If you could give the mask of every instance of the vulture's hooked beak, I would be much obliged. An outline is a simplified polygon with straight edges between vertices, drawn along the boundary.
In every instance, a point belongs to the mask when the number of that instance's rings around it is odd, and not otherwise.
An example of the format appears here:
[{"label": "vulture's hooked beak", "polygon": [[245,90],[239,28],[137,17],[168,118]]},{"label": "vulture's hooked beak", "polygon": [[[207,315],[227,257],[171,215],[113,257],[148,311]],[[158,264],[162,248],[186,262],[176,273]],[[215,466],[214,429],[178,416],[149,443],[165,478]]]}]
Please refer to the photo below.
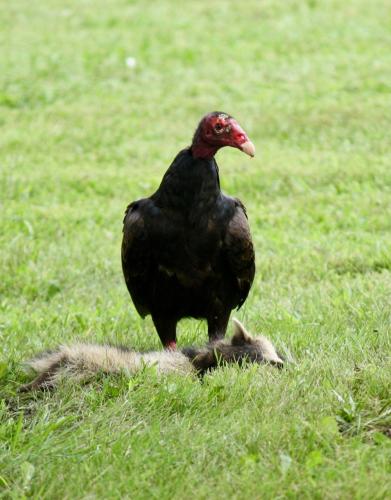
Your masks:
[{"label": "vulture's hooked beak", "polygon": [[247,141],[240,145],[240,149],[245,153],[251,157],[254,157],[255,155],[255,147],[253,143],[249,140],[247,140]]}]

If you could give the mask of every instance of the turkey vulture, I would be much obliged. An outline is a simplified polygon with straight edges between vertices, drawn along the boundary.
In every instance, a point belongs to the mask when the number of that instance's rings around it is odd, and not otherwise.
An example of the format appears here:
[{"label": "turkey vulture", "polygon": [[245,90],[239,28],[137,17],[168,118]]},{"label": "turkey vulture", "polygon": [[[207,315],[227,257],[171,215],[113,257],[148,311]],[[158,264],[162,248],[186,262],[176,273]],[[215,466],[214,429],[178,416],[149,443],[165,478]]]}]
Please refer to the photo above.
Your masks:
[{"label": "turkey vulture", "polygon": [[219,172],[214,156],[219,149],[225,146],[235,147],[253,157],[256,149],[234,117],[222,112],[212,112],[203,117],[195,132],[191,146],[179,152],[164,176],[159,188],[152,196],[131,203],[127,208],[124,219],[122,249],[122,267],[127,287],[138,313],[143,317],[150,314],[162,343],[165,347],[176,348],[176,322],[185,317],[206,318],[210,340],[224,337],[232,308],[241,307],[247,297],[254,278],[255,268],[254,252],[245,208],[240,200],[223,194],[220,189]]}]

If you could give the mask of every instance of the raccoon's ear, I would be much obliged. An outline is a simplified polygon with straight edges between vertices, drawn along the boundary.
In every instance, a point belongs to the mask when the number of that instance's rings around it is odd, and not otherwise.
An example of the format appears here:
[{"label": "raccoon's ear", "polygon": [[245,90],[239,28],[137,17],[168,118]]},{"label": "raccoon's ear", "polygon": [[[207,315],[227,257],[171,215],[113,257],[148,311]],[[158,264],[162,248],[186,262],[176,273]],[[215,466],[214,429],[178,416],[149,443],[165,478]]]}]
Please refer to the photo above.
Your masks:
[{"label": "raccoon's ear", "polygon": [[233,345],[238,345],[251,344],[253,340],[253,338],[250,333],[246,330],[242,323],[238,320],[238,319],[234,318],[232,320],[234,324],[234,333],[230,343]]}]

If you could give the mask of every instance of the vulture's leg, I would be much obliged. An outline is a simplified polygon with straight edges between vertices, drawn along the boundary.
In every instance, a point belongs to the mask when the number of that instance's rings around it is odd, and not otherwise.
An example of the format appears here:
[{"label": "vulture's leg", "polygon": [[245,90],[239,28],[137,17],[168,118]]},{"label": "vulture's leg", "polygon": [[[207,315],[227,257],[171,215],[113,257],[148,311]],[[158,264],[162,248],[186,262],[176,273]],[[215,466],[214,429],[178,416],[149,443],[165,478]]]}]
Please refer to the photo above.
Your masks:
[{"label": "vulture's leg", "polygon": [[166,318],[152,315],[152,319],[163,346],[167,349],[176,350],[176,328],[177,320],[173,318]]},{"label": "vulture's leg", "polygon": [[225,336],[230,316],[230,310],[218,313],[211,315],[207,318],[208,328],[208,335],[210,341],[219,339]]}]

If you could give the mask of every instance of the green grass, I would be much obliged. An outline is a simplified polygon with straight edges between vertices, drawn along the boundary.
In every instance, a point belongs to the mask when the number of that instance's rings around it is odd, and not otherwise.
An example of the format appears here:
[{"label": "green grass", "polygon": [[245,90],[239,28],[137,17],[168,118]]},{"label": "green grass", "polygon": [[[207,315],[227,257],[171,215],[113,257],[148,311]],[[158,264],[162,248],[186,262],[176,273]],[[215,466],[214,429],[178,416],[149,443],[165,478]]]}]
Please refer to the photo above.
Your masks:
[{"label": "green grass", "polygon": [[[0,332],[1,351],[0,494],[5,498],[327,498],[389,498],[391,446],[390,374],[391,276],[391,98],[390,3],[386,0],[323,0],[213,1],[184,2],[15,0],[0,10],[0,201],[1,205]],[[130,381],[123,377],[107,377],[81,388],[66,384],[56,393],[19,397],[16,389],[26,378],[20,363],[39,350],[77,339],[120,342],[143,350],[160,347],[151,322],[139,319],[124,286],[120,264],[122,214],[128,202],[153,192],[177,151],[187,145],[200,116],[217,108],[235,115],[257,147],[254,161],[234,149],[218,152],[223,189],[246,203],[256,249],[258,275],[248,300],[238,315],[252,332],[264,332],[293,360],[282,373],[269,368],[225,368],[206,377],[203,383],[173,375],[158,381],[149,371]],[[179,345],[206,341],[206,325],[194,320],[180,323]],[[137,58],[134,70],[125,65],[126,57]]]}]

